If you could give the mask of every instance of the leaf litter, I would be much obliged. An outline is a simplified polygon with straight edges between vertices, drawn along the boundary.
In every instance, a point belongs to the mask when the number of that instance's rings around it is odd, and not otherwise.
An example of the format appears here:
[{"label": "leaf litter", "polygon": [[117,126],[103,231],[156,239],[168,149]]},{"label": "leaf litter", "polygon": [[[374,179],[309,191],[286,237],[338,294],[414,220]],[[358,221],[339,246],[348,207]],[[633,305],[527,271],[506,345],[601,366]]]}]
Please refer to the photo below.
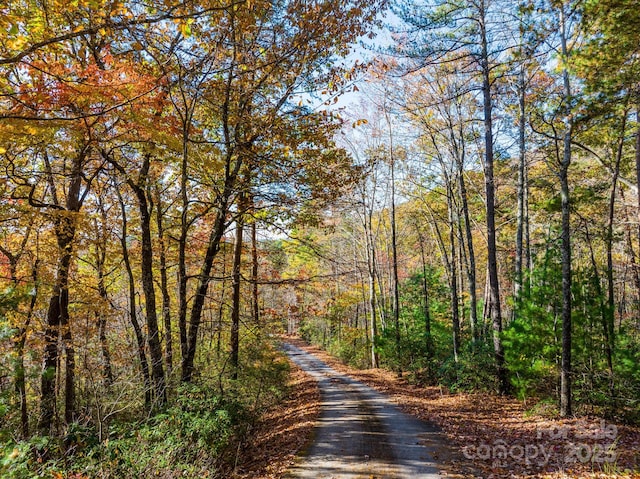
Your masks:
[{"label": "leaf litter", "polygon": [[[286,341],[314,354],[333,368],[351,376],[386,394],[407,413],[440,427],[448,442],[446,447],[437,448],[434,457],[448,478],[519,479],[602,479],[607,478],[640,479],[640,428],[624,424],[609,422],[597,417],[552,418],[542,412],[532,412],[526,403],[512,398],[484,393],[450,393],[445,388],[417,386],[389,371],[382,369],[359,370],[345,365],[324,351],[297,338],[287,337]],[[292,363],[289,395],[260,418],[238,450],[235,468],[224,475],[231,479],[275,479],[283,477],[301,452],[308,448],[313,439],[313,430],[320,411],[320,392],[314,379]]]}]

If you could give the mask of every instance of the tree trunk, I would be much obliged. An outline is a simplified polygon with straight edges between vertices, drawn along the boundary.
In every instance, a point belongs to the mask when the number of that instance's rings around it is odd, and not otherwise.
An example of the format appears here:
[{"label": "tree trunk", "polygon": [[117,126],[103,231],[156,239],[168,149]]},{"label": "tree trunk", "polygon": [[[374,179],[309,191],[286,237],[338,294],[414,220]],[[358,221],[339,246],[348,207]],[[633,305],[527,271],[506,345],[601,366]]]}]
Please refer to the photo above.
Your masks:
[{"label": "tree trunk", "polygon": [[493,103],[491,95],[491,74],[486,26],[485,0],[481,0],[479,11],[479,20],[481,32],[481,52],[482,82],[484,125],[485,165],[484,163],[486,206],[487,236],[487,255],[489,283],[489,303],[487,308],[491,315],[491,321],[493,328],[493,342],[499,393],[506,394],[509,390],[509,382],[505,365],[504,352],[501,339],[502,327],[502,320],[496,244],[494,163],[494,152],[492,122],[492,114]]},{"label": "tree trunk", "polygon": [[207,248],[201,269],[198,279],[198,285],[196,290],[196,294],[191,310],[187,340],[187,351],[182,363],[182,382],[191,382],[194,370],[194,363],[197,345],[198,332],[201,321],[204,304],[210,281],[210,275],[214,259],[220,249],[220,242],[225,230],[225,220],[227,212],[227,206],[223,205],[216,215],[210,234]]},{"label": "tree trunk", "polygon": [[121,191],[117,191],[122,213],[122,230],[120,240],[123,258],[128,281],[129,305],[129,318],[134,330],[137,346],[137,350],[140,362],[140,366],[143,379],[145,403],[145,408],[150,409],[152,400],[151,393],[151,381],[148,361],[146,353],[146,339],[138,321],[136,309],[136,298],[135,281],[128,251],[127,240],[128,231],[127,212],[125,204],[120,192]]},{"label": "tree trunk", "polygon": [[390,159],[391,203],[391,216],[390,220],[391,224],[392,271],[393,293],[393,309],[395,333],[397,363],[397,373],[401,378],[402,374],[401,355],[402,357],[401,344],[400,319],[400,307],[399,290],[398,267],[397,240],[397,235],[395,203],[395,161],[392,143],[391,145]]},{"label": "tree trunk", "polygon": [[236,220],[236,236],[234,245],[234,249],[232,273],[232,305],[231,320],[232,318],[230,343],[231,347],[231,357],[232,379],[237,381],[239,370],[239,338],[240,320],[241,298],[241,273],[244,220],[243,215],[246,207],[244,195],[242,193],[238,202],[238,214]]},{"label": "tree trunk", "polygon": [[160,340],[156,307],[155,288],[153,276],[153,252],[151,236],[151,218],[145,188],[147,182],[150,165],[150,156],[145,156],[137,183],[130,179],[128,181],[137,199],[140,216],[141,240],[141,279],[143,292],[145,299],[145,306],[146,320],[151,367],[151,376],[153,387],[155,406],[162,407],[166,401],[166,387],[164,371],[164,360]]},{"label": "tree trunk", "polygon": [[379,368],[379,359],[377,349],[377,341],[378,337],[376,311],[376,275],[375,240],[373,236],[372,225],[372,208],[368,209],[363,195],[363,221],[366,244],[367,270],[368,275],[369,295],[368,299],[370,316],[371,357],[371,368]]},{"label": "tree trunk", "polygon": [[[106,318],[103,309],[96,311],[96,318],[98,329],[98,334],[101,348],[104,384],[108,388],[113,382],[113,376],[110,353],[107,342],[106,333]],[[108,294],[105,286],[104,275],[104,268],[105,258],[104,251],[99,251],[97,256],[98,291],[103,305],[108,305]],[[105,242],[102,246],[107,247]]]},{"label": "tree trunk", "polygon": [[187,351],[182,363],[182,381],[187,382],[191,381],[193,373],[199,325],[201,321],[202,313],[210,279],[210,275],[214,259],[220,248],[220,241],[224,233],[225,225],[224,217],[222,212],[218,212],[215,221],[214,226],[211,231],[205,256],[199,278],[199,282],[195,299],[192,308],[190,323],[187,339]]},{"label": "tree trunk", "polygon": [[108,388],[113,382],[113,375],[111,363],[111,358],[106,336],[106,330],[107,322],[105,314],[105,309],[109,302],[108,294],[105,284],[105,266],[107,254],[107,246],[108,242],[106,230],[106,226],[109,220],[101,197],[98,197],[98,208],[100,215],[101,221],[95,220],[94,225],[97,237],[95,245],[95,257],[98,293],[101,301],[99,309],[95,311],[95,317],[97,326],[102,358],[103,376],[103,380],[104,386]]},{"label": "tree trunk", "polygon": [[65,424],[72,424],[75,420],[76,397],[75,380],[75,349],[73,345],[73,341],[71,327],[69,323],[68,308],[68,290],[66,290],[66,297],[63,301],[67,304],[67,314],[61,316],[62,337],[62,341],[65,353]]},{"label": "tree trunk", "polygon": [[603,333],[605,341],[604,347],[610,376],[610,385],[612,386],[613,371],[612,352],[609,335],[610,333],[608,325],[609,321],[609,309],[608,304],[605,304],[604,294],[602,290],[601,281],[592,241],[587,222],[585,220],[585,232],[590,254],[590,258],[594,276],[593,282],[596,292],[600,309],[601,323]]},{"label": "tree trunk", "polygon": [[612,185],[609,200],[606,240],[607,270],[607,308],[605,322],[605,337],[607,341],[605,348],[609,368],[611,376],[610,381],[610,392],[613,393],[613,358],[615,346],[615,329],[614,325],[615,305],[614,273],[613,254],[615,207],[618,189],[617,187],[618,183],[621,162],[623,158],[627,115],[626,111],[622,118],[621,125],[621,132],[615,154],[615,162],[612,174]]},{"label": "tree trunk", "polygon": [[566,21],[564,9],[564,5],[560,5],[560,37],[562,53],[562,58],[564,65],[562,72],[564,90],[563,95],[563,101],[565,105],[564,117],[563,154],[560,164],[561,209],[562,213],[562,243],[561,247],[562,277],[562,347],[560,401],[560,416],[565,417],[572,415],[572,390],[571,386],[572,362],[572,301],[571,286],[572,278],[571,269],[570,204],[570,193],[568,179],[568,172],[571,161],[571,145],[573,125],[571,115],[571,102],[572,96],[569,75],[566,64],[568,60]]},{"label": "tree trunk", "polygon": [[[18,396],[20,404],[21,430],[23,438],[28,438],[29,434],[29,418],[26,385],[24,353],[28,329],[31,322],[37,301],[38,285],[38,273],[39,259],[36,259],[33,265],[32,270],[33,291],[27,312],[24,324],[18,332],[16,340],[16,362],[14,371],[15,383],[15,391]],[[16,286],[18,282],[16,269],[12,267],[11,274],[12,281]],[[14,266],[13,261],[11,266]],[[7,255],[11,260],[11,257]]]},{"label": "tree trunk", "polygon": [[514,294],[515,304],[514,310],[517,314],[521,303],[523,279],[524,240],[525,202],[525,194],[526,144],[525,140],[526,126],[526,101],[525,66],[523,63],[519,76],[518,90],[519,102],[519,122],[518,126],[519,136],[518,147],[519,145],[519,154],[517,184],[516,240],[515,263]]},{"label": "tree trunk", "polygon": [[[106,151],[102,151],[103,157],[126,178],[127,183],[135,195],[140,216],[141,244],[141,279],[143,292],[145,299],[145,311],[150,360],[151,364],[151,376],[153,399],[152,409],[161,408],[166,402],[167,397],[163,355],[159,332],[155,293],[155,287],[153,273],[153,249],[151,237],[151,214],[147,195],[151,158],[148,154],[143,157],[137,180],[133,180],[124,167],[120,164]],[[120,198],[123,211],[123,218],[126,218],[126,211],[123,204],[122,198]],[[126,237],[121,240],[126,242]]]},{"label": "tree trunk", "polygon": [[257,230],[257,220],[254,218],[251,224],[251,249],[252,267],[251,272],[252,294],[252,311],[253,321],[256,326],[260,325],[260,318],[259,295],[258,280],[259,264]]},{"label": "tree trunk", "polygon": [[445,175],[447,184],[447,200],[449,232],[451,258],[447,252],[443,236],[437,221],[433,212],[427,204],[431,217],[431,226],[434,231],[440,250],[450,289],[451,306],[452,310],[453,341],[453,353],[455,362],[457,362],[460,342],[459,325],[459,312],[458,305],[459,301],[457,279],[457,269],[455,259],[455,235],[453,219],[453,206],[450,202],[450,198],[452,194],[448,175]]},{"label": "tree trunk", "polygon": [[[635,291],[636,305],[640,300],[640,265],[638,262],[637,255],[633,245],[633,229],[631,225],[633,224],[632,219],[626,206],[623,210],[625,215],[625,240],[627,252],[629,258],[631,270]],[[624,189],[621,189],[620,192],[622,205],[626,205],[625,194]]]},{"label": "tree trunk", "polygon": [[[68,323],[68,277],[71,260],[72,244],[75,233],[75,226],[71,218],[61,219],[56,227],[59,251],[61,252],[59,257],[53,294],[49,302],[45,334],[45,349],[43,359],[43,370],[41,382],[41,409],[39,423],[39,429],[45,434],[49,434],[55,413],[56,393],[56,379],[59,355],[59,341],[64,326],[64,340],[67,345],[70,338]],[[65,406],[65,421],[68,414],[72,415],[72,406],[74,398],[73,383],[74,361],[70,361],[71,368],[65,388],[65,392],[70,394],[64,398],[69,407]],[[67,354],[70,350],[65,347]]]},{"label": "tree trunk", "polygon": [[222,268],[221,275],[222,279],[220,287],[220,292],[218,312],[218,316],[216,336],[216,352],[219,358],[221,352],[222,344],[222,333],[224,320],[225,300],[226,284],[227,252],[227,248],[224,242],[221,244],[222,254]]},{"label": "tree trunk", "polygon": [[431,332],[431,325],[430,306],[426,258],[424,244],[424,240],[416,222],[416,228],[420,250],[423,276],[422,288],[424,304],[423,304],[425,327],[425,339],[426,357],[429,362],[433,359],[434,353],[433,344],[433,340]]},{"label": "tree trunk", "polygon": [[567,158],[570,162],[570,154],[565,151],[563,165],[560,172],[561,188],[562,230],[561,236],[562,240],[561,248],[562,268],[562,349],[561,371],[560,416],[565,417],[572,415],[571,392],[571,377],[572,321],[571,271],[570,213],[570,203],[567,168],[565,167]]},{"label": "tree trunk", "polygon": [[[376,311],[376,294],[375,290],[376,286],[375,277],[375,269],[373,271],[369,270],[369,298],[371,341],[371,368],[379,368],[379,362],[377,348],[377,339],[378,337]],[[375,268],[375,258],[370,261],[370,267]]]},{"label": "tree trunk", "polygon": [[[181,165],[180,184],[180,195],[182,206],[180,225],[180,235],[178,241],[178,324],[182,364],[188,361],[187,314],[188,307],[187,292],[187,286],[188,280],[186,262],[186,248],[189,225],[188,218],[188,211],[189,201],[187,189],[188,175],[188,145],[184,138],[187,133],[186,130],[183,134],[183,152]],[[184,365],[182,375],[184,376]]]},{"label": "tree trunk", "polygon": [[[523,208],[524,216],[523,220],[524,228],[524,263],[528,272],[530,272],[534,269],[531,245],[530,225],[529,218],[529,179],[528,168],[525,168],[524,189],[524,210]],[[524,284],[525,292],[528,296],[530,294],[532,283],[531,274],[529,273]]]},{"label": "tree trunk", "polygon": [[[638,238],[640,241],[640,104],[636,106],[636,120],[638,125],[636,130],[635,141],[635,156],[636,178],[636,182],[638,190],[637,197],[637,228]],[[635,262],[634,274],[636,279],[638,302],[640,305],[640,262]],[[640,98],[640,91],[636,91],[636,95]],[[634,251],[632,244],[630,242],[630,250]],[[636,254],[631,259],[637,259]],[[640,319],[638,319],[638,325],[640,328]]]},{"label": "tree trunk", "polygon": [[[18,329],[14,338],[16,359],[14,367],[14,388],[20,404],[21,429],[23,438],[28,438],[29,434],[29,426],[28,407],[26,391],[26,385],[24,353],[28,329],[30,325],[37,300],[38,286],[38,272],[39,258],[36,258],[32,266],[32,272],[33,292],[30,294],[31,298],[23,326]],[[0,251],[7,259],[9,263],[9,277],[14,287],[18,286],[20,282],[18,275],[18,262],[26,250],[26,246],[30,235],[32,225],[29,226],[22,239],[19,251],[15,254],[4,247],[0,244]]]},{"label": "tree trunk", "polygon": [[450,258],[447,262],[451,291],[452,325],[452,335],[453,353],[454,361],[458,363],[460,348],[460,328],[459,305],[457,274],[456,250],[455,231],[456,220],[454,214],[453,194],[451,185],[448,181],[447,188],[447,201],[449,226]]},{"label": "tree trunk", "polygon": [[473,241],[473,237],[469,212],[466,185],[464,178],[464,171],[460,167],[459,174],[459,186],[462,203],[462,208],[465,226],[465,230],[468,261],[467,276],[470,299],[470,322],[473,334],[474,343],[479,340],[480,332],[480,328],[477,311],[477,291],[476,268],[475,251]]},{"label": "tree trunk", "polygon": [[165,357],[167,372],[169,375],[173,367],[173,354],[171,312],[171,297],[168,286],[166,251],[167,248],[165,239],[163,221],[164,210],[162,208],[162,201],[160,189],[157,184],[154,187],[156,210],[156,221],[159,246],[160,280],[160,284],[162,299],[162,312],[164,329]]},{"label": "tree trunk", "polygon": [[[638,236],[640,241],[640,103],[637,107],[636,116],[637,125],[638,124],[635,137],[635,156],[636,178],[636,182],[638,190],[637,197],[637,203],[638,207],[637,212],[638,222],[637,220]],[[640,291],[638,293],[640,296]]]},{"label": "tree trunk", "polygon": [[[82,205],[81,193],[82,167],[84,160],[84,152],[80,152],[74,159],[70,176],[65,208],[59,207],[59,211],[65,212],[55,217],[54,229],[59,253],[55,282],[46,317],[45,346],[43,357],[43,371],[41,379],[41,406],[38,428],[45,434],[50,434],[56,408],[56,382],[59,358],[59,341],[61,337],[65,354],[65,420],[68,424],[74,421],[75,407],[75,352],[73,348],[69,318],[69,298],[68,291],[69,275],[73,252],[73,245],[76,229],[76,216]],[[50,184],[54,182],[47,157],[45,158]],[[55,204],[58,205],[55,189],[51,189]]]}]

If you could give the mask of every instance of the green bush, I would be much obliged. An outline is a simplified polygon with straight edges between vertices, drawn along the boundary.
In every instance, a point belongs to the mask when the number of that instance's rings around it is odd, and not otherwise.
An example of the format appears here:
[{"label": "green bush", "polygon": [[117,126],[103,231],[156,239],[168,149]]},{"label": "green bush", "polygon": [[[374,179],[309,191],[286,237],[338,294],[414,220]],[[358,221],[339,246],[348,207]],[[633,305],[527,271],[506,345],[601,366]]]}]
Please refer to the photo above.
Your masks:
[{"label": "green bush", "polygon": [[91,423],[70,425],[64,436],[57,439],[46,437],[36,437],[28,441],[17,442],[8,440],[0,451],[0,477],[10,479],[66,477],[113,479],[158,477],[169,478],[187,478],[220,477],[220,472],[234,458],[238,443],[244,439],[254,420],[266,409],[285,396],[289,364],[265,338],[255,337],[253,341],[242,344],[239,380],[232,380],[224,369],[225,362],[222,357],[214,362],[220,369],[206,371],[211,375],[200,374],[196,382],[179,385],[170,395],[171,399],[165,409],[155,415],[136,422],[125,416],[110,421],[107,439],[99,442],[96,427]]},{"label": "green bush", "polygon": [[474,345],[467,343],[460,352],[456,362],[454,357],[447,358],[440,366],[437,372],[440,384],[447,387],[450,391],[475,391],[496,392],[498,388],[496,377],[496,369],[495,360],[492,343],[482,341]]},{"label": "green bush", "polygon": [[[59,441],[48,436],[39,436],[23,442],[8,441],[4,446],[0,460],[0,476],[4,479],[28,479],[47,478],[55,477],[54,473],[59,471],[62,467],[61,456],[62,447]],[[57,459],[47,459],[53,456]]]},{"label": "green bush", "polygon": [[[637,420],[640,392],[640,374],[638,367],[640,360],[640,341],[627,335],[623,326],[616,331],[612,357],[613,369],[609,367],[606,351],[606,342],[603,324],[609,313],[603,289],[592,269],[574,267],[572,287],[572,349],[573,393],[576,406],[585,412],[612,417],[624,415],[626,420]],[[561,269],[559,252],[553,248],[548,250],[543,263],[531,273],[530,284],[516,310],[516,319],[506,326],[503,336],[506,362],[516,394],[522,399],[532,396],[542,400],[552,398],[557,400],[562,329],[561,310]]]},{"label": "green bush", "polygon": [[342,326],[339,336],[334,336],[327,349],[333,355],[339,359],[344,363],[357,368],[368,368],[370,365],[370,351],[364,333],[362,329],[355,328],[348,326]]}]

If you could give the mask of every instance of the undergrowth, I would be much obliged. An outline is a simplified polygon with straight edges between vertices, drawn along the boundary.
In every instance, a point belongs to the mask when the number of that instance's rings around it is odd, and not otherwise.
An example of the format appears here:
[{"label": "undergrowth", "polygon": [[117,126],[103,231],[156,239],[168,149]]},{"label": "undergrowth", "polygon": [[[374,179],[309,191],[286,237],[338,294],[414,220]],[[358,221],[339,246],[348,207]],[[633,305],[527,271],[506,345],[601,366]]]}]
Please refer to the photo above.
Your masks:
[{"label": "undergrowth", "polygon": [[168,406],[158,414],[136,421],[125,418],[114,420],[109,426],[107,437],[100,442],[96,426],[90,423],[70,425],[63,437],[35,436],[27,440],[15,440],[5,428],[4,445],[0,451],[0,476],[4,479],[61,478],[77,479],[92,478],[108,479],[133,478],[222,478],[234,463],[238,445],[244,440],[252,425],[262,413],[285,395],[289,371],[287,362],[269,346],[262,345],[244,351],[245,360],[238,379],[232,381],[224,371],[209,371],[210,376],[200,375],[194,383],[180,385],[176,389]]}]

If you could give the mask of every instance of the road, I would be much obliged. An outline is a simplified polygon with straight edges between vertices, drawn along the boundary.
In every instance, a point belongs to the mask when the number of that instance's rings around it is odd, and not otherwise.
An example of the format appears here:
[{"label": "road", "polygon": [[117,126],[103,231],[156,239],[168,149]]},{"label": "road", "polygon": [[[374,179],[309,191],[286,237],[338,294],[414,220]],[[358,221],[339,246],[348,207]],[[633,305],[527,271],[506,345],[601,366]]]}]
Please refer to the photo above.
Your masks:
[{"label": "road", "polygon": [[436,447],[441,446],[442,440],[437,429],[404,413],[386,397],[364,384],[334,370],[313,355],[290,344],[284,344],[283,348],[289,358],[318,381],[321,394],[321,414],[314,432],[313,443],[285,477],[291,479],[412,479],[441,478],[437,465],[432,458]]}]

